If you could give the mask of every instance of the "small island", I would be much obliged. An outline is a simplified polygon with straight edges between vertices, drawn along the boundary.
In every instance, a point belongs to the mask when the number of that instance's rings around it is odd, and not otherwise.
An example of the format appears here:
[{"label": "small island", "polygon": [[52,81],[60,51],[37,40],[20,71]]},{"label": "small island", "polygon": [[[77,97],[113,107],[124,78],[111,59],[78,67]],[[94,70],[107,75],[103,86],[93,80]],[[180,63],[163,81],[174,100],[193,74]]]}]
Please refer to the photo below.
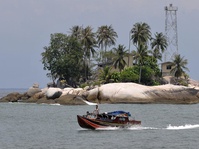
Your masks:
[{"label": "small island", "polygon": [[177,85],[168,84],[155,86],[147,86],[134,83],[109,83],[90,89],[88,87],[82,88],[65,88],[63,89],[51,87],[49,88],[39,89],[37,85],[34,84],[33,87],[29,88],[28,91],[22,94],[18,93],[11,93],[4,97],[0,99],[0,102],[14,102],[33,103],[37,103],[39,104],[44,103],[49,104],[72,105],[81,105],[88,104],[84,101],[93,102],[99,104],[105,104],[103,103],[114,104],[124,103],[127,104],[194,104],[199,103],[199,87],[192,86],[188,87]]},{"label": "small island", "polygon": [[43,69],[48,71],[47,76],[53,81],[46,88],[40,89],[39,84],[35,84],[22,94],[18,93],[11,93],[0,99],[0,102],[14,102],[37,103],[57,104],[66,105],[74,105],[87,104],[87,102],[92,102],[100,104],[106,103],[113,104],[123,103],[128,104],[132,104],[136,103],[143,104],[159,104],[192,104],[199,103],[199,82],[191,79],[188,74],[189,69],[187,68],[188,60],[186,59],[178,53],[173,54],[168,61],[161,62],[164,53],[167,49],[168,45],[165,34],[156,32],[152,37],[151,28],[147,23],[140,22],[135,24],[129,32],[129,49],[119,43],[117,47],[109,48],[116,45],[116,39],[118,36],[111,24],[110,26],[104,25],[99,27],[95,33],[90,25],[84,28],[83,26],[73,26],[68,34],[59,33],[51,34],[50,43],[49,45],[44,47],[44,52],[41,53],[42,59]]}]

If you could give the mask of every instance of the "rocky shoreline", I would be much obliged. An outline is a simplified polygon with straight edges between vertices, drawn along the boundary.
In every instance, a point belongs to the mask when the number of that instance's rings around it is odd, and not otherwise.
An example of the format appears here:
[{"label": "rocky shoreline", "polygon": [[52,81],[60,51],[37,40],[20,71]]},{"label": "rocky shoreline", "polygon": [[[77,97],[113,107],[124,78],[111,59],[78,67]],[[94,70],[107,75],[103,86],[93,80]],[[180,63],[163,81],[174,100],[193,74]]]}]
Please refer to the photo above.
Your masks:
[{"label": "rocky shoreline", "polygon": [[109,84],[105,84],[90,90],[87,88],[81,89],[83,88],[66,88],[62,89],[58,88],[51,88],[53,87],[41,89],[37,86],[39,85],[34,85],[27,90],[27,92],[21,94],[16,92],[11,93],[4,97],[0,99],[0,102],[12,102],[35,103],[40,104],[43,103],[49,104],[72,105],[83,105],[88,104],[84,101],[94,102],[95,103],[102,104],[106,103],[111,104],[117,104],[121,103],[130,104],[185,104],[195,104],[199,103],[199,88],[194,86],[187,87],[183,86],[169,84],[156,86],[146,86],[134,83],[111,83]]}]

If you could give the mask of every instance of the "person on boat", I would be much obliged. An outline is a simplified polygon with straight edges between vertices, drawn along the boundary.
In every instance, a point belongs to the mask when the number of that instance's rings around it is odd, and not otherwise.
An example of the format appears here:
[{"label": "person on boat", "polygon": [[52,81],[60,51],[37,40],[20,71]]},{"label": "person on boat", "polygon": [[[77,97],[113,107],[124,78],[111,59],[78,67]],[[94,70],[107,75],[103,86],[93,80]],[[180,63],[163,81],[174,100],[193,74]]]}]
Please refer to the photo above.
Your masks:
[{"label": "person on boat", "polygon": [[96,105],[96,109],[93,111],[93,115],[97,117],[98,113],[99,115],[99,110],[98,105]]},{"label": "person on boat", "polygon": [[91,118],[91,112],[90,114],[88,110],[86,116],[87,118]]}]

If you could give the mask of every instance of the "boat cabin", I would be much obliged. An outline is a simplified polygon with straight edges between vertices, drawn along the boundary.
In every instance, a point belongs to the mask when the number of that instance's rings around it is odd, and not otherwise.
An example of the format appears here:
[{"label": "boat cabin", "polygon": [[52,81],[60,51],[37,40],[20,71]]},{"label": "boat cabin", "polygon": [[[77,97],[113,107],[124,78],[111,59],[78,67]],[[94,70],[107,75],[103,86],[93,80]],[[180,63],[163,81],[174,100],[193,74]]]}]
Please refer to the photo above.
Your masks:
[{"label": "boat cabin", "polygon": [[125,112],[120,113],[122,112],[117,113],[119,112],[113,112],[115,113],[111,112],[108,112],[110,113],[106,113],[98,114],[96,119],[98,119],[104,121],[110,121],[118,123],[124,123],[129,122],[129,114],[131,113]]}]

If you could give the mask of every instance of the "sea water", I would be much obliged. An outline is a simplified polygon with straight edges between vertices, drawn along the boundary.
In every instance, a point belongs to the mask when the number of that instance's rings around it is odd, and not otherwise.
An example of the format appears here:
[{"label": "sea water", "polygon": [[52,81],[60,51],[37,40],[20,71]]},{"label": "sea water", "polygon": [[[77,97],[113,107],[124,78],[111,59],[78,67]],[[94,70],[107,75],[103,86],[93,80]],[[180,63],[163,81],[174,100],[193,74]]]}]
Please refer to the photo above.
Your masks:
[{"label": "sea water", "polygon": [[[157,104],[99,104],[100,112],[108,112],[118,110],[129,111],[134,119],[142,121],[142,125],[123,129],[111,127],[105,129],[91,130],[83,129],[78,125],[76,116],[84,114],[88,111],[92,112],[95,108],[95,106],[84,105],[74,106],[51,105],[43,104],[12,103],[11,103],[0,103],[0,149],[88,149],[162,149],[197,149],[199,145],[199,104],[187,105]],[[1,93],[6,91],[0,90],[0,96],[1,98]]]}]

